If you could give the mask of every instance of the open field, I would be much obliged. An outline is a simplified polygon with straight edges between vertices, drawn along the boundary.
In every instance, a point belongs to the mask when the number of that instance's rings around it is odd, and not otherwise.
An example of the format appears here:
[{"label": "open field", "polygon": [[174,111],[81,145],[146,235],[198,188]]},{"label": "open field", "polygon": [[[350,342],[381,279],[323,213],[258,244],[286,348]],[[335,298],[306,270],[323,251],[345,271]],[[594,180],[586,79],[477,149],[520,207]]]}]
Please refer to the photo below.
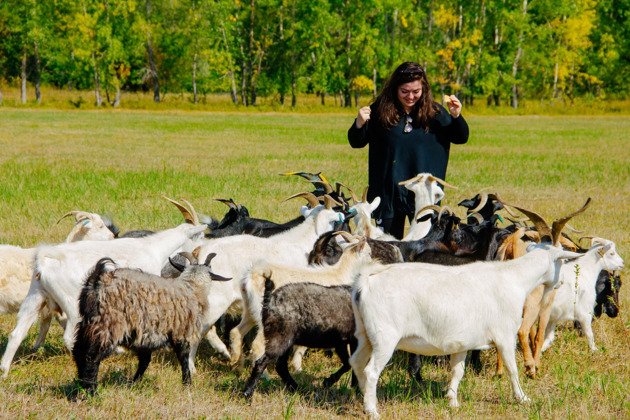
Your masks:
[{"label": "open field", "polygon": [[[227,208],[212,198],[232,198],[245,205],[253,216],[282,222],[294,217],[303,203],[296,199],[283,204],[282,199],[311,187],[298,178],[277,176],[281,171],[321,171],[331,183],[340,181],[361,193],[367,182],[367,149],[355,150],[347,145],[346,132],[355,114],[219,113],[168,111],[64,111],[2,108],[0,114],[0,243],[27,247],[64,240],[72,222],[54,223],[70,209],[110,214],[122,233],[134,229],[165,229],[181,222],[181,214],[160,196],[188,199],[199,212],[221,218]],[[65,398],[74,385],[75,367],[61,340],[61,329],[53,324],[46,346],[36,354],[30,350],[37,333],[35,326],[18,352],[9,379],[0,382],[0,418],[305,418],[362,417],[361,396],[350,389],[348,376],[329,391],[322,390],[321,381],[339,362],[314,351],[305,361],[305,371],[295,377],[304,389],[297,394],[285,393],[275,372],[260,385],[250,405],[236,396],[247,377],[237,375],[203,343],[198,358],[198,374],[193,377],[193,387],[182,388],[178,363],[168,352],[156,354],[141,384],[132,387],[125,383],[135,370],[135,358],[114,356],[101,365],[100,396],[76,404]],[[589,196],[594,199],[589,211],[569,222],[574,228],[615,241],[627,264],[630,253],[630,119],[622,117],[469,116],[471,131],[470,143],[452,148],[447,181],[460,188],[446,191],[444,203],[455,209],[458,202],[481,191],[499,192],[506,201],[520,204],[553,219],[578,209]],[[467,371],[460,387],[461,408],[451,411],[442,397],[449,370],[430,365],[422,370],[428,384],[421,386],[407,379],[405,357],[395,357],[379,381],[379,410],[385,418],[451,417],[464,418],[628,418],[630,414],[630,315],[630,285],[621,288],[621,312],[617,319],[602,318],[594,322],[595,340],[601,351],[589,354],[587,342],[566,325],[559,329],[554,346],[544,355],[541,375],[536,379],[525,379],[519,357],[522,386],[532,402],[524,406],[513,402],[508,380],[493,378],[495,352],[486,352],[480,376]],[[8,337],[15,324],[15,315],[0,315],[0,352],[4,352]]]}]

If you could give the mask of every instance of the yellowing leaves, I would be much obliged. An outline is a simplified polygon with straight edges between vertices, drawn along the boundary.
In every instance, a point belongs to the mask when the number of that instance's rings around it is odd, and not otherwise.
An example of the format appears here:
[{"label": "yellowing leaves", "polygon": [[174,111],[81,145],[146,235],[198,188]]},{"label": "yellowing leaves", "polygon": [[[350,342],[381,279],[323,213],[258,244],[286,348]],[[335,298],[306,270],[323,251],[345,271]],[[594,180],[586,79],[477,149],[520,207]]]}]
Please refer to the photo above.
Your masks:
[{"label": "yellowing leaves", "polygon": [[454,28],[459,21],[459,17],[454,9],[446,9],[442,3],[438,9],[434,11],[434,20],[435,24],[439,27],[450,28]]},{"label": "yellowing leaves", "polygon": [[373,81],[369,78],[365,76],[361,75],[359,75],[352,80],[352,87],[362,92],[369,92],[373,90],[374,89],[374,85]]}]

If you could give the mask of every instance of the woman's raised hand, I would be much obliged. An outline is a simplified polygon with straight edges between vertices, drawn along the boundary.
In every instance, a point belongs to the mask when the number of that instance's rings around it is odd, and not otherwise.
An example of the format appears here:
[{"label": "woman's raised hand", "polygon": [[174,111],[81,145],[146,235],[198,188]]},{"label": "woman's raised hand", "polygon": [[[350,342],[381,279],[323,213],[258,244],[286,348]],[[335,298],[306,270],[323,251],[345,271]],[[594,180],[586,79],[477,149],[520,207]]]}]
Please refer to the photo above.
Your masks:
[{"label": "woman's raised hand", "polygon": [[360,109],[357,116],[356,121],[356,127],[358,128],[362,128],[365,123],[370,119],[371,110],[369,106],[365,106]]}]

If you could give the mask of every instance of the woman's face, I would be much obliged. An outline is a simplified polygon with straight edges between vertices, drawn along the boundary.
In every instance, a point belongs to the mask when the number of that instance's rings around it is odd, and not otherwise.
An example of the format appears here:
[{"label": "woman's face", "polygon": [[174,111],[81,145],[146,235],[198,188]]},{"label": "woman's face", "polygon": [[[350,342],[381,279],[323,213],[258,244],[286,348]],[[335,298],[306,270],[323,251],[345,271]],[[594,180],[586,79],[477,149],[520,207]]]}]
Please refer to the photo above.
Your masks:
[{"label": "woman's face", "polygon": [[422,94],[422,85],[420,80],[415,80],[410,82],[399,85],[397,90],[398,98],[404,108],[405,112],[409,112],[417,102],[420,98]]}]

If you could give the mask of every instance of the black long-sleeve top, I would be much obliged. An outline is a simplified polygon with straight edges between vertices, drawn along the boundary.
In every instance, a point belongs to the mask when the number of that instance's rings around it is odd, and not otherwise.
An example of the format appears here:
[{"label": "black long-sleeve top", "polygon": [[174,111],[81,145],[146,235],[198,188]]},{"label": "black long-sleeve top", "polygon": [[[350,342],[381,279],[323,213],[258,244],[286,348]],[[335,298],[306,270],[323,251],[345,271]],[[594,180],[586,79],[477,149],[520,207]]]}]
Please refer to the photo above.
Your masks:
[{"label": "black long-sleeve top", "polygon": [[413,218],[414,212],[414,194],[403,186],[399,186],[398,182],[409,179],[421,173],[429,173],[441,179],[445,179],[451,143],[462,144],[468,142],[469,128],[463,117],[453,118],[444,107],[438,104],[441,112],[435,116],[427,133],[422,127],[414,127],[410,133],[404,133],[405,118],[403,117],[397,126],[385,128],[377,120],[374,107],[372,107],[371,118],[360,129],[356,128],[356,119],[348,131],[348,141],[353,148],[361,148],[369,144],[369,181],[368,200],[372,201],[377,196],[381,198],[381,203],[372,216],[378,219],[394,217],[394,207]]}]

